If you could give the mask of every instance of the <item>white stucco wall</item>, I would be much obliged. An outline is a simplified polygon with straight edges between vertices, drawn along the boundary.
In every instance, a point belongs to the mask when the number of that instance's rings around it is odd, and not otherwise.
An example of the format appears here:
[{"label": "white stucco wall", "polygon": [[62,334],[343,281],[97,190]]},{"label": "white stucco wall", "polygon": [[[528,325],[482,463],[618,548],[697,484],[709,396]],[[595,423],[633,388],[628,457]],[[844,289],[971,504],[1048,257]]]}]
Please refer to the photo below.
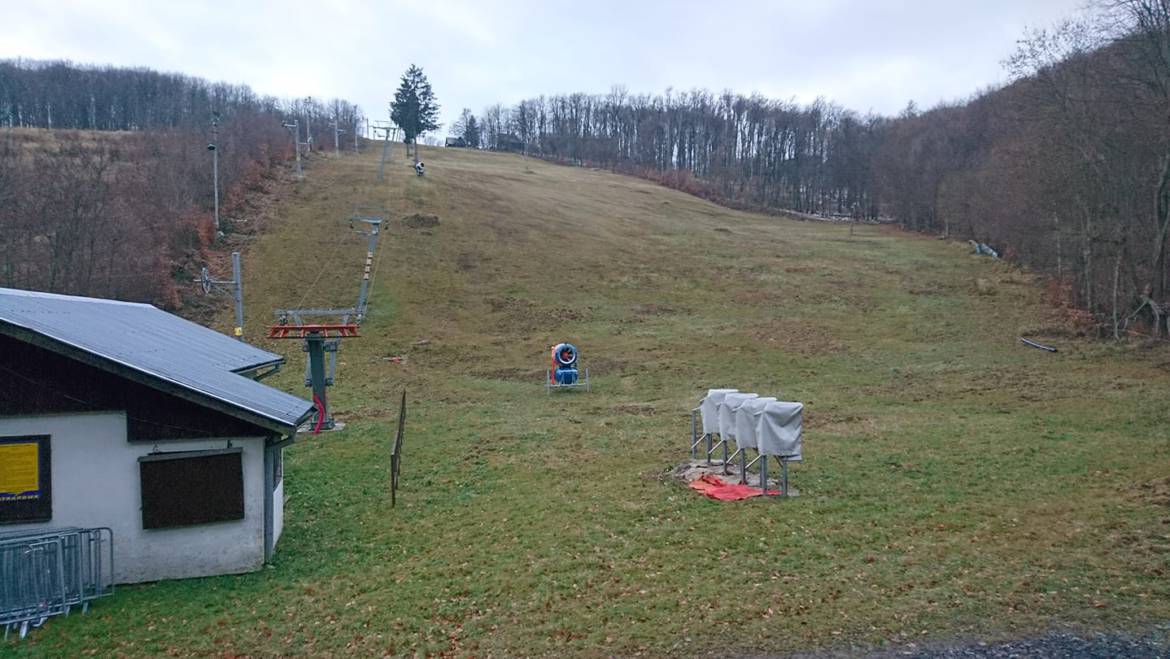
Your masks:
[{"label": "white stucco wall", "polygon": [[[232,446],[242,448],[245,509],[245,519],[165,529],[143,530],[141,514],[141,490],[138,458],[155,450],[168,451],[224,449],[227,440],[186,440],[151,443],[128,443],[125,414],[106,412],[0,418],[0,436],[43,434],[51,435],[52,521],[32,524],[0,525],[0,530],[64,526],[109,527],[113,530],[115,582],[126,583],[245,572],[261,568],[264,558],[264,479],[263,438],[232,439]],[[282,510],[282,497],[276,496],[274,510]]]}]

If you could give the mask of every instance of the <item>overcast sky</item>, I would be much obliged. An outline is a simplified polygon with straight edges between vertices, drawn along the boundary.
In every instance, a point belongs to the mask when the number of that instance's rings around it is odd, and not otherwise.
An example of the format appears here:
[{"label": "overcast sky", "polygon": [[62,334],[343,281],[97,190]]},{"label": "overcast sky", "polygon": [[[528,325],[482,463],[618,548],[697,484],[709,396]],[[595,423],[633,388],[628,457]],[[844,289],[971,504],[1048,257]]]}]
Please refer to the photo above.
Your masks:
[{"label": "overcast sky", "polygon": [[511,104],[531,96],[575,91],[606,92],[617,83],[636,93],[701,88],[738,91],[806,102],[822,96],[860,112],[896,113],[912,99],[923,109],[943,100],[956,100],[1005,79],[1002,65],[1026,27],[1043,27],[1074,14],[1085,0],[554,0],[525,2],[481,0],[288,0],[284,2],[229,2],[101,0],[0,0],[0,58],[68,59],[77,62],[147,67],[247,85],[260,93],[284,96],[342,97],[359,104],[370,118],[386,119],[388,102],[405,67],[414,62],[426,71],[442,107],[442,120],[449,124],[465,106],[477,113],[492,103]]}]

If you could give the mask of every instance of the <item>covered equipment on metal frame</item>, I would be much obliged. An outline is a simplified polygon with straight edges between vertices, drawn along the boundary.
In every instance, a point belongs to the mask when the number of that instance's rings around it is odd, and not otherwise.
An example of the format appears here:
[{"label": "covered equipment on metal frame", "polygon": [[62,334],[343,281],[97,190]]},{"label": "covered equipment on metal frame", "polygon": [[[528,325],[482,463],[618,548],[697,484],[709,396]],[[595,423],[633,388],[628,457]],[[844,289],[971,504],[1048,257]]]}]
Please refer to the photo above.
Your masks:
[{"label": "covered equipment on metal frame", "polygon": [[[745,400],[734,413],[734,418],[736,451],[730,456],[729,461],[738,456],[740,460],[740,466],[741,482],[747,482],[747,470],[759,457],[751,463],[747,463],[747,450],[759,451],[757,434],[759,418],[763,410],[769,403],[776,402],[776,397],[758,397]],[[726,461],[724,467],[724,474],[728,473]]]},{"label": "covered equipment on metal frame", "polygon": [[803,403],[777,401],[773,400],[764,407],[760,416],[757,433],[758,450],[762,455],[778,457],[785,461],[802,461],[802,417]]},{"label": "covered equipment on metal frame", "polygon": [[[802,403],[781,401],[773,397],[762,397],[754,393],[744,393],[734,389],[709,389],[707,394],[691,412],[691,455],[693,460],[700,444],[706,443],[705,457],[707,466],[718,465],[727,476],[730,463],[738,456],[741,483],[748,483],[748,469],[758,465],[761,493],[775,494],[768,490],[768,459],[774,457],[782,469],[780,494],[790,496],[788,481],[788,463],[802,461]],[[712,455],[722,447],[722,461],[713,463]],[[758,453],[749,463],[745,452],[751,448]],[[731,441],[735,443],[735,452],[728,456]],[[712,439],[718,434],[718,442]]]},{"label": "covered equipment on metal frame", "polygon": [[708,434],[719,433],[718,416],[718,407],[723,401],[727,394],[739,393],[738,389],[709,389],[706,396],[700,401],[699,409],[701,416],[703,433]]},{"label": "covered equipment on metal frame", "polygon": [[734,393],[727,393],[717,408],[718,417],[717,421],[718,427],[719,441],[712,446],[708,452],[708,461],[715,450],[722,447],[722,464],[726,465],[729,458],[728,453],[729,442],[735,438],[735,413],[746,400],[758,397],[758,394],[738,392]]},{"label": "covered equipment on metal frame", "polygon": [[776,397],[756,397],[744,400],[734,414],[735,440],[738,449],[747,449],[758,450],[757,437],[758,420],[766,405],[777,401]]},{"label": "covered equipment on metal frame", "polygon": [[699,406],[691,410],[692,441],[691,448],[691,457],[696,458],[696,450],[700,444],[705,442],[705,449],[708,462],[712,451],[713,436],[719,433],[718,418],[718,408],[725,396],[731,393],[738,393],[737,389],[723,389],[709,389],[706,395],[700,401]]},{"label": "covered equipment on metal frame", "polygon": [[758,394],[752,393],[729,393],[724,398],[718,409],[718,425],[720,437],[724,442],[736,439],[736,414],[740,407],[749,399],[758,398]]}]

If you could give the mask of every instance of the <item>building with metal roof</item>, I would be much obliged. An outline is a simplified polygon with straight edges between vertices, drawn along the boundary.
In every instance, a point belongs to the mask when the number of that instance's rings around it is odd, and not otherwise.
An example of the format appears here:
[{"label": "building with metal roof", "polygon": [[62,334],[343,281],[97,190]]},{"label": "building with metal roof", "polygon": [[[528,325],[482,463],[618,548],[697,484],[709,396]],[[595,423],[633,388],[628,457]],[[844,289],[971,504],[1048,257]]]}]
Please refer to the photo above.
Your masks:
[{"label": "building with metal roof", "polygon": [[313,404],[257,381],[280,368],[283,358],[158,309],[152,305],[0,288],[0,462],[8,463],[0,471],[0,530],[62,526],[107,527],[114,529],[116,582],[128,582],[248,571],[260,567],[273,552],[283,521],[282,448],[294,440],[297,428],[313,415]]}]

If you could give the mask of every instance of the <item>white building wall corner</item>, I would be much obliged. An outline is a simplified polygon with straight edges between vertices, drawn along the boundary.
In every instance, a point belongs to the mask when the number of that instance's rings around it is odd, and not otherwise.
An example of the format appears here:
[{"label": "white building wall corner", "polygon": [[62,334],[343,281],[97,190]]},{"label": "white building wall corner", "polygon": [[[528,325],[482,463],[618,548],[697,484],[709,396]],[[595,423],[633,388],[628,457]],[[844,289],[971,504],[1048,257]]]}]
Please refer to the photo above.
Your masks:
[{"label": "white building wall corner", "polygon": [[[264,560],[264,499],[264,438],[233,438],[231,444],[242,449],[245,512],[244,519],[164,529],[142,529],[141,490],[138,458],[154,451],[187,451],[225,448],[228,440],[179,440],[154,443],[132,443],[127,440],[126,416],[122,411],[32,416],[0,417],[0,436],[50,434],[53,517],[49,522],[0,526],[0,530],[73,526],[111,528],[113,532],[115,583],[128,583],[248,572],[262,568]],[[275,493],[274,510],[282,512],[283,486]],[[275,529],[280,529],[283,515],[279,515]]]}]

